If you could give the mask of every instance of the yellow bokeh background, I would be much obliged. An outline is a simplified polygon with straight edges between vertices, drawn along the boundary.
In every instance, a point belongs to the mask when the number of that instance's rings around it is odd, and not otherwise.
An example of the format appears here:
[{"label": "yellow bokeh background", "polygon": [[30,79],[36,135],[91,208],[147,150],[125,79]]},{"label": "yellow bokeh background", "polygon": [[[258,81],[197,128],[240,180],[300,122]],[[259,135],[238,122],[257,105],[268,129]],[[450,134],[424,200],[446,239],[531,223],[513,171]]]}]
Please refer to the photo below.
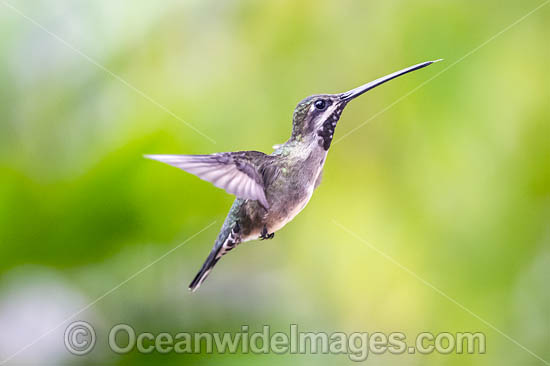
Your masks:
[{"label": "yellow bokeh background", "polygon": [[[404,332],[411,340],[420,332],[484,332],[487,340],[487,354],[369,355],[367,364],[470,365],[541,365],[550,360],[550,90],[550,6],[540,1],[262,1],[164,0],[155,2],[109,1],[11,1],[0,6],[0,259],[0,361],[44,335],[7,364],[67,364],[320,365],[353,364],[346,355],[281,354],[116,355],[107,348],[107,333],[114,324],[129,323],[139,332],[238,331],[243,323],[259,331],[264,324],[281,331],[296,323],[302,330],[334,332]],[[234,197],[183,171],[143,158],[143,154],[197,154],[254,149],[269,153],[290,136],[292,111],[298,101],[311,94],[341,92],[410,65],[439,57],[446,60],[395,80],[365,94],[347,107],[338,125],[321,184],[306,209],[271,240],[246,243],[221,260],[201,289],[192,295],[186,289],[210,249]],[[73,356],[63,348],[63,321],[71,317],[94,324],[99,342],[88,356]],[[208,228],[176,249],[171,250],[212,223]]]}]

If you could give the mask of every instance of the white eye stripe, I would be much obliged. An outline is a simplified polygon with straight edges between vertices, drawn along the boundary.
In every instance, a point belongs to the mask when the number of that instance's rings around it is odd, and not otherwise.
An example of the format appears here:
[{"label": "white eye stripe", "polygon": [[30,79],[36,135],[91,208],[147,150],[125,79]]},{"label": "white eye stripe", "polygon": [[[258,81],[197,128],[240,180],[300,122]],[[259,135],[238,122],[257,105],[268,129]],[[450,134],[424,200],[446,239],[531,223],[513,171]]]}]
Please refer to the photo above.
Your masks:
[{"label": "white eye stripe", "polygon": [[337,105],[338,104],[334,103],[328,107],[327,108],[318,118],[323,121],[324,121],[332,114],[333,114],[337,107]]}]

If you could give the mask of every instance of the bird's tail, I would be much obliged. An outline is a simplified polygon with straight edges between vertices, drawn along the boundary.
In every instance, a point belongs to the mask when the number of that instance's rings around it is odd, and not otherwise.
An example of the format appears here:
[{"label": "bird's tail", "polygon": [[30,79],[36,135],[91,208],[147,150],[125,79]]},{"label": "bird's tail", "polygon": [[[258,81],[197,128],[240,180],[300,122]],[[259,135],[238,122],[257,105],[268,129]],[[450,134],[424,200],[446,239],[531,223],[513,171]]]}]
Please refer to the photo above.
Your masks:
[{"label": "bird's tail", "polygon": [[221,232],[213,248],[199,271],[189,286],[189,290],[193,292],[200,286],[221,257],[231,250],[238,244],[240,243],[240,238],[239,233],[240,229],[238,223],[236,223],[230,232],[224,231]]},{"label": "bird's tail", "polygon": [[206,278],[221,256],[222,255],[218,256],[219,252],[220,252],[222,248],[221,246],[218,248],[213,248],[202,266],[200,270],[192,281],[189,286],[189,290],[193,292],[199,287]]}]

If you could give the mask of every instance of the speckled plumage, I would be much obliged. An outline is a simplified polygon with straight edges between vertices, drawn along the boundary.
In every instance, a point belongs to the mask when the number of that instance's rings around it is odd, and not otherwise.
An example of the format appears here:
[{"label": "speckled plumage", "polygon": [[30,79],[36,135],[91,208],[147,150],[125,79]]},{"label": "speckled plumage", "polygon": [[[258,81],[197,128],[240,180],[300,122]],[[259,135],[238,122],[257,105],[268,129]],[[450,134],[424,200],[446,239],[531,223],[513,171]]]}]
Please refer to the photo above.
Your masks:
[{"label": "speckled plumage", "polygon": [[210,254],[189,287],[193,291],[198,288],[221,257],[242,242],[260,238],[268,239],[297,215],[308,203],[315,188],[320,184],[323,168],[341,113],[349,101],[380,84],[411,71],[427,66],[434,61],[429,61],[402,70],[342,94],[323,94],[307,97],[296,106],[293,116],[292,134],[288,141],[278,147],[269,155],[256,151],[245,151],[222,153],[207,155],[148,155],[147,157],[167,163],[192,173],[237,196],[226,218]]},{"label": "speckled plumage", "polygon": [[[279,230],[296,216],[308,204],[314,189],[319,185],[323,167],[336,124],[346,103],[339,100],[339,95],[319,95],[307,98],[299,103],[293,116],[293,131],[289,140],[280,146],[270,155],[255,151],[247,151],[239,152],[251,163],[264,179],[263,184],[269,208],[264,207],[258,200],[236,198],[225,220],[211,253],[189,288],[195,289],[199,286],[215,263],[228,251],[224,247],[233,227],[238,224],[240,230],[237,236],[237,241],[231,248],[243,242],[262,237],[262,230],[273,233]],[[312,103],[320,98],[326,100],[330,104],[326,111],[317,112]],[[324,126],[325,119],[330,122],[330,127]],[[328,109],[334,104],[333,109]]]}]

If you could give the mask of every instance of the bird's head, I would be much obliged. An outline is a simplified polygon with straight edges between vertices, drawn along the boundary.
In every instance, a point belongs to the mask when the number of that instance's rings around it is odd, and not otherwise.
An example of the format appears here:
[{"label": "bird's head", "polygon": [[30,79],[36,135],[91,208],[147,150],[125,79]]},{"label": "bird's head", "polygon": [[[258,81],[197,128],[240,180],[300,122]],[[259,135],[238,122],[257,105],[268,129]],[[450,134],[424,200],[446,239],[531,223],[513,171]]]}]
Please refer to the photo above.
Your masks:
[{"label": "bird's head", "polygon": [[344,108],[351,100],[380,85],[399,76],[422,68],[440,60],[430,61],[415,65],[382,77],[346,92],[337,94],[322,94],[309,96],[298,103],[293,116],[293,129],[291,139],[300,141],[304,140],[309,141],[314,137],[319,145],[326,150],[329,149],[333,136],[334,130]]}]

